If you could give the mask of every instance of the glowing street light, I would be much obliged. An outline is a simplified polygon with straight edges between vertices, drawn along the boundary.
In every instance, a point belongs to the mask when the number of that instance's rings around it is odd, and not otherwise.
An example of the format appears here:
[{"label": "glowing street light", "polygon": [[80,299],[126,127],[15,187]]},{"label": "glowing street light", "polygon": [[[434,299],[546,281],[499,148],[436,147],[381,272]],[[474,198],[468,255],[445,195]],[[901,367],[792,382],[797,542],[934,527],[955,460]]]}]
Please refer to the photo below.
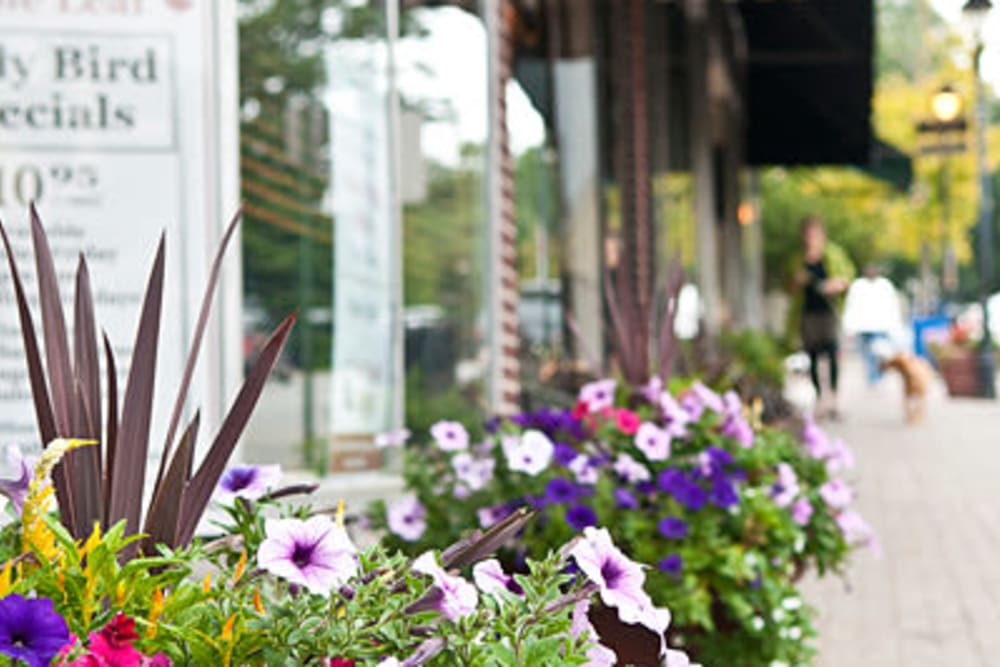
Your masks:
[{"label": "glowing street light", "polygon": [[956,90],[949,85],[945,85],[936,92],[931,99],[931,108],[934,118],[941,123],[950,123],[958,119],[962,112],[963,108],[963,100]]}]

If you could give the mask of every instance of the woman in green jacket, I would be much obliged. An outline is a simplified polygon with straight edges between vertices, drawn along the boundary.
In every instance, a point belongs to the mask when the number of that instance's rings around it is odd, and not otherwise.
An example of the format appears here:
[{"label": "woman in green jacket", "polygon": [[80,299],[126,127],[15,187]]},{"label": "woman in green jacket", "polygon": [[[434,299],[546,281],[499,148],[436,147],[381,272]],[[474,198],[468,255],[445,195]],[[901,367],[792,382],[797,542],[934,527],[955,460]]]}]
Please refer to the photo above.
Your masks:
[{"label": "woman in green jacket", "polygon": [[[856,272],[847,255],[840,247],[827,241],[824,225],[819,217],[809,216],[802,223],[802,252],[796,257],[789,273],[789,283],[792,300],[790,312],[790,331],[799,333],[802,345],[810,358],[810,376],[817,395],[816,417],[829,416],[835,418],[839,416],[837,399],[840,314],[845,294]],[[820,380],[819,365],[822,359],[827,360],[829,371],[829,387],[825,390]]]}]

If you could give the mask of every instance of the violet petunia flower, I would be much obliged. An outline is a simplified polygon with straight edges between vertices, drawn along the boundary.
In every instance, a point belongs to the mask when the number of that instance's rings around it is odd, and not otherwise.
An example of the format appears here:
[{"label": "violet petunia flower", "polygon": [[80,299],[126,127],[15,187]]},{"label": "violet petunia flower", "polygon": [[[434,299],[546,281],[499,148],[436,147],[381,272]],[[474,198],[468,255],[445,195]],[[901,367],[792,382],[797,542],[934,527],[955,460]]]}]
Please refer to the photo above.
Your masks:
[{"label": "violet petunia flower", "polygon": [[585,504],[577,504],[567,509],[565,516],[566,523],[573,529],[577,531],[583,530],[588,527],[596,526],[598,522],[598,518],[595,511],[589,506]]},{"label": "violet petunia flower", "polygon": [[639,503],[633,493],[627,489],[621,487],[614,489],[613,493],[616,503],[616,507],[620,509],[636,509],[639,507]]},{"label": "violet petunia flower", "polygon": [[665,391],[660,394],[659,403],[666,425],[668,431],[672,437],[679,438],[688,436],[688,426],[692,421],[691,417],[687,410],[668,392]]},{"label": "violet petunia flower", "polygon": [[556,463],[564,467],[568,467],[577,456],[580,453],[572,446],[562,442],[556,442],[554,445],[554,451],[553,458]]},{"label": "violet petunia flower", "polygon": [[733,482],[728,478],[720,476],[712,480],[712,486],[709,492],[709,501],[716,506],[722,509],[728,509],[737,506],[740,501],[738,492]]},{"label": "violet petunia flower", "polygon": [[828,473],[833,474],[845,470],[852,469],[855,465],[855,459],[852,452],[843,440],[838,439],[830,443],[826,455],[826,466]]},{"label": "violet petunia flower", "polygon": [[859,545],[868,547],[878,555],[880,549],[874,529],[856,512],[852,510],[846,510],[837,515],[836,522],[848,544],[855,546]]},{"label": "violet petunia flower", "polygon": [[688,535],[688,525],[684,520],[678,517],[668,516],[659,521],[657,528],[659,533],[664,537],[668,539],[682,539]]},{"label": "violet petunia flower", "polygon": [[439,448],[444,451],[459,451],[467,449],[469,445],[469,435],[464,426],[460,423],[452,421],[439,421],[431,427],[430,432],[436,443]]},{"label": "violet petunia flower", "polygon": [[648,382],[640,388],[641,395],[651,404],[656,405],[659,400],[660,396],[664,389],[664,383],[661,377],[657,375],[655,375],[650,378]]},{"label": "violet petunia flower", "polygon": [[294,519],[267,519],[265,523],[265,539],[258,548],[257,561],[261,568],[295,584],[302,585],[315,594],[325,595],[335,588],[342,585],[359,571],[357,549],[343,528],[326,517],[317,516],[306,520]]},{"label": "violet petunia flower", "polygon": [[507,574],[498,560],[491,559],[477,563],[473,568],[473,579],[479,590],[486,594],[495,595],[504,591],[523,597],[524,591],[512,575]]},{"label": "violet petunia flower", "polygon": [[570,480],[563,478],[553,478],[547,483],[544,494],[547,501],[552,504],[564,504],[572,502],[578,498],[580,494],[580,489]]},{"label": "violet petunia flower", "polygon": [[841,480],[835,479],[827,482],[820,487],[819,492],[820,496],[828,506],[838,509],[846,508],[853,501],[853,492],[850,486]]},{"label": "violet petunia flower", "polygon": [[10,479],[0,479],[0,493],[9,499],[16,512],[20,515],[28,490],[32,474],[32,466],[28,462],[26,458],[22,456],[19,448],[15,446],[8,446],[7,451],[7,458],[17,472],[18,477]]},{"label": "violet petunia flower", "polygon": [[695,382],[685,393],[682,398],[681,403],[682,407],[686,410],[693,421],[699,421],[707,410],[717,413],[724,413],[725,406],[722,397],[701,382]]},{"label": "violet petunia flower", "polygon": [[551,440],[543,433],[537,430],[527,430],[520,437],[514,436],[503,437],[502,444],[508,467],[512,471],[522,472],[531,476],[536,476],[546,469],[551,464],[554,453],[554,446]]},{"label": "violet petunia flower", "polygon": [[616,381],[612,379],[605,379],[586,384],[581,387],[578,398],[581,402],[585,403],[589,412],[599,412],[605,409],[613,406],[616,386]]},{"label": "violet petunia flower", "polygon": [[229,504],[237,498],[242,498],[246,500],[256,500],[264,496],[268,491],[276,486],[282,475],[280,465],[242,465],[229,467],[219,481],[215,494],[215,499],[222,504]]},{"label": "violet petunia flower", "polygon": [[[429,608],[434,608],[446,618],[452,621],[456,621],[474,612],[478,604],[478,594],[476,586],[461,577],[449,574],[438,564],[437,558],[433,552],[425,552],[412,563],[412,570],[431,577],[434,583],[433,589],[425,602],[430,602]],[[421,600],[414,604],[421,608]]]},{"label": "violet petunia flower", "polygon": [[670,622],[669,610],[654,607],[644,588],[645,576],[641,565],[631,560],[615,546],[607,529],[588,527],[583,530],[583,538],[574,545],[570,552],[579,567],[591,582],[597,584],[602,602],[607,606],[616,608],[620,620],[628,624],[640,623],[662,637]]},{"label": "violet petunia flower", "polygon": [[678,554],[674,553],[660,560],[658,564],[658,570],[676,577],[680,575],[683,569],[683,558]]},{"label": "violet petunia flower", "polygon": [[649,461],[662,461],[668,459],[671,453],[671,435],[669,431],[649,422],[645,422],[640,425],[633,442]]},{"label": "violet petunia flower", "polygon": [[0,653],[27,664],[31,667],[47,667],[59,652],[70,640],[69,629],[64,619],[55,611],[53,601],[46,598],[28,599],[16,594],[10,594],[0,600]]},{"label": "violet petunia flower", "polygon": [[792,506],[792,517],[796,524],[803,526],[807,526],[815,510],[808,499],[803,497],[797,500]]},{"label": "violet petunia flower", "polygon": [[410,493],[403,496],[389,504],[387,508],[387,523],[390,531],[406,541],[416,541],[421,537],[427,528],[426,517],[426,510],[415,494]]},{"label": "violet petunia flower", "polygon": [[805,422],[802,433],[802,441],[807,452],[813,459],[825,459],[830,453],[830,442],[828,436],[811,418]]},{"label": "violet petunia flower", "polygon": [[637,483],[650,480],[652,477],[648,468],[634,459],[628,454],[623,453],[619,455],[614,464],[614,471],[625,480],[631,483]]}]

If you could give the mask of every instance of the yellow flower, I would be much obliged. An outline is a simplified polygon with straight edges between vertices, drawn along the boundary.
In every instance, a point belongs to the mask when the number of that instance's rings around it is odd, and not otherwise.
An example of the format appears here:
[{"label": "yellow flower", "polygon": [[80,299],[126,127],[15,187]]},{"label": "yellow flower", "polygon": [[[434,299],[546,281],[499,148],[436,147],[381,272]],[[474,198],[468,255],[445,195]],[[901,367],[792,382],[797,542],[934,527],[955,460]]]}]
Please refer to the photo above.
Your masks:
[{"label": "yellow flower", "polygon": [[11,592],[12,584],[12,573],[13,561],[8,560],[0,573],[0,598],[6,597]]},{"label": "yellow flower", "polygon": [[115,594],[115,598],[116,606],[120,608],[124,606],[127,596],[127,592],[124,581],[119,581],[116,586]]},{"label": "yellow flower", "polygon": [[259,587],[255,589],[253,597],[253,604],[255,611],[259,614],[265,614],[265,609],[262,600]]},{"label": "yellow flower", "polygon": [[164,595],[160,587],[157,587],[154,592],[152,603],[148,619],[150,624],[145,636],[149,639],[154,639],[158,629],[158,618],[162,615],[165,605]]},{"label": "yellow flower", "polygon": [[205,594],[211,592],[212,587],[212,583],[211,572],[206,572],[205,576],[202,583],[202,589]]},{"label": "yellow flower", "polygon": [[233,638],[233,633],[237,614],[233,613],[227,619],[223,627],[220,639],[227,642]]},{"label": "yellow flower", "polygon": [[50,482],[50,476],[53,469],[68,452],[80,447],[96,444],[95,440],[65,439],[56,439],[49,443],[35,468],[34,475],[30,482],[22,511],[22,549],[25,553],[35,551],[50,561],[59,556],[60,552],[56,545],[55,535],[41,518],[52,509],[52,499],[54,494]]},{"label": "yellow flower", "polygon": [[231,582],[234,586],[238,582],[245,572],[247,564],[247,553],[245,549],[241,553],[240,557],[233,574]]}]

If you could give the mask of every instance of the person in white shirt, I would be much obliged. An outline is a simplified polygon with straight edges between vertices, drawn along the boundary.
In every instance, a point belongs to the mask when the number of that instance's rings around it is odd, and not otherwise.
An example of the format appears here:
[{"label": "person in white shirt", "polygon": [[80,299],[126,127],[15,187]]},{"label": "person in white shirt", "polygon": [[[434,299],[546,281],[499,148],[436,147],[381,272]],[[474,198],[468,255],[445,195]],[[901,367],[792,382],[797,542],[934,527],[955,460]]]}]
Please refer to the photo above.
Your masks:
[{"label": "person in white shirt", "polygon": [[902,327],[901,304],[894,285],[882,275],[876,265],[867,265],[862,276],[853,281],[847,293],[843,322],[843,326],[846,333],[857,336],[866,368],[866,374],[869,384],[875,384],[881,377],[880,363],[881,359],[880,349],[889,347],[890,336],[900,331]]}]

